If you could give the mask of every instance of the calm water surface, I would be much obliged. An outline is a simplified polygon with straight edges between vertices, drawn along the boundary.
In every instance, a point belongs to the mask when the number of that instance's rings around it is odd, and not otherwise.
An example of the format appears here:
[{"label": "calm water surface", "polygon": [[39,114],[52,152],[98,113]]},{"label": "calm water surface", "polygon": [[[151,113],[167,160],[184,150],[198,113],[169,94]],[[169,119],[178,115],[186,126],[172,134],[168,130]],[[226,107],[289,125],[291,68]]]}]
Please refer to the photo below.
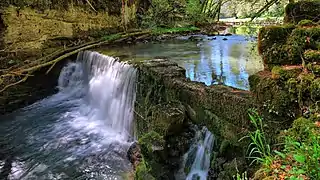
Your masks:
[{"label": "calm water surface", "polygon": [[[133,45],[127,45],[120,47],[111,47],[99,49],[98,51],[111,56],[118,56],[123,60],[145,60],[157,57],[165,57],[176,62],[180,66],[186,68],[186,77],[190,78],[191,80],[203,82],[207,85],[222,84],[241,89],[248,90],[249,88],[248,79],[249,75],[253,74],[263,69],[262,59],[257,54],[255,38],[241,35],[225,36],[220,36],[212,37],[200,35],[190,40],[190,36],[185,36],[163,42],[158,42],[154,43],[150,42]],[[223,39],[227,37],[227,41]]]}]

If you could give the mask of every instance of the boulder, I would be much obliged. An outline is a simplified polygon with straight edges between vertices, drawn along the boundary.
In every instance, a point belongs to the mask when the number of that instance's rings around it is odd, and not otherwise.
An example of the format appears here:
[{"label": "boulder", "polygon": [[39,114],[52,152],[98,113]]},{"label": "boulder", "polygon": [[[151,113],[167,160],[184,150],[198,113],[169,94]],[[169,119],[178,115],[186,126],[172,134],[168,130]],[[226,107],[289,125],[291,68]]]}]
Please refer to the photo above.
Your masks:
[{"label": "boulder", "polygon": [[286,6],[285,11],[285,19],[284,17],[285,23],[291,23],[296,24],[300,22],[302,20],[310,20],[314,22],[319,22],[320,20],[319,13],[320,15],[320,1],[315,0],[313,1],[299,1],[294,3],[290,3]]}]

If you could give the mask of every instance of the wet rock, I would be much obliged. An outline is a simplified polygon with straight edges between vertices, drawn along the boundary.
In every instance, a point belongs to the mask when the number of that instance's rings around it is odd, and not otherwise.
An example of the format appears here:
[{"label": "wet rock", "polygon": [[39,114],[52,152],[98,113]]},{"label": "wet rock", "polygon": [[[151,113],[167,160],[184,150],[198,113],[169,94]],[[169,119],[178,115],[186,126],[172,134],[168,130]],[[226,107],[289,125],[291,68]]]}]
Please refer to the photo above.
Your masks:
[{"label": "wet rock", "polygon": [[221,36],[232,36],[232,33],[226,33]]},{"label": "wet rock", "polygon": [[[143,155],[148,157],[147,160],[155,168],[152,172],[159,170],[164,172],[157,172],[159,175],[164,173],[169,175],[174,169],[178,168],[179,162],[179,157],[183,155],[187,151],[190,146],[190,141],[193,137],[194,132],[193,128],[188,124],[191,122],[207,126],[209,130],[222,139],[226,139],[233,144],[237,144],[244,143],[238,141],[239,137],[245,136],[246,129],[250,126],[247,114],[247,109],[252,106],[251,95],[248,91],[244,91],[220,85],[206,86],[204,83],[191,81],[185,77],[185,70],[173,62],[167,59],[156,59],[149,61],[143,61],[137,64],[139,76],[139,81],[137,85],[137,98],[135,110],[139,115],[136,115],[137,128],[139,133],[144,137],[144,143],[148,141],[143,148],[139,140],[142,150]],[[164,146],[152,145],[160,139]],[[154,131],[154,136],[150,136],[150,131]],[[159,164],[163,165],[164,169],[159,169]],[[162,150],[154,147],[165,147]],[[230,152],[230,156],[235,155]],[[241,149],[238,153],[242,153]]]},{"label": "wet rock", "polygon": [[130,147],[127,152],[127,157],[132,164],[133,166],[134,171],[136,168],[142,160],[141,150],[139,144],[136,142],[134,142]]},{"label": "wet rock", "polygon": [[209,40],[216,40],[216,37],[211,37],[209,38],[207,39]]},{"label": "wet rock", "polygon": [[192,41],[202,41],[203,39],[203,37],[199,36],[193,36],[189,37],[189,40]]},{"label": "wet rock", "polygon": [[221,39],[224,40],[224,41],[229,39],[226,38]]}]

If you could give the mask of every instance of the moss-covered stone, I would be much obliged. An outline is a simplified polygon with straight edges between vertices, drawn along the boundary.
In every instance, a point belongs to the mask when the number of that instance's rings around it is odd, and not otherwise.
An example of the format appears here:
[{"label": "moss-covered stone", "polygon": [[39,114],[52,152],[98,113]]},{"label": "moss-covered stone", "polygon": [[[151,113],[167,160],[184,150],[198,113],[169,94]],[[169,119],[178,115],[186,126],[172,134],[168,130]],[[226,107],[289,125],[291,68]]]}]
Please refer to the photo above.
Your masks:
[{"label": "moss-covered stone", "polygon": [[304,52],[304,57],[307,62],[320,62],[320,50],[308,50]]},{"label": "moss-covered stone", "polygon": [[266,68],[268,68],[272,69],[272,66],[277,65],[294,64],[297,62],[291,62],[289,58],[288,59],[287,48],[286,43],[287,39],[295,27],[291,25],[288,25],[284,26],[270,26],[261,28],[258,35],[258,49],[259,53],[262,57]]},{"label": "moss-covered stone", "polygon": [[[250,125],[247,114],[247,109],[253,106],[250,92],[219,85],[210,86],[197,82],[193,82],[185,78],[185,70],[174,63],[165,59],[157,59],[149,61],[144,61],[137,64],[139,71],[139,79],[137,93],[136,111],[139,116],[137,115],[138,134],[142,135],[151,130],[156,130],[159,134],[163,134],[166,146],[162,160],[166,159],[166,164],[175,167],[179,165],[176,160],[188,149],[188,141],[190,144],[190,135],[185,135],[181,130],[192,132],[186,129],[186,124],[191,121],[196,124],[201,125],[205,125],[215,136],[218,140],[217,144],[217,148],[224,139],[229,144],[227,149],[219,154],[228,156],[230,162],[234,157],[244,157],[246,148],[248,142],[244,141],[239,142],[239,137],[244,137]],[[177,114],[172,117],[170,114]],[[183,122],[181,127],[180,122]],[[163,169],[158,170],[163,172]],[[153,164],[157,167],[156,163]],[[159,176],[152,174],[156,177]]]},{"label": "moss-covered stone", "polygon": [[316,0],[312,1],[299,1],[294,3],[290,3],[286,6],[285,11],[285,22],[288,23],[292,23],[296,24],[300,22],[302,20],[310,20],[314,22],[318,22],[320,19],[319,15],[320,13],[320,2]]},{"label": "moss-covered stone", "polygon": [[312,83],[310,87],[310,93],[311,99],[315,102],[319,101],[320,99],[320,78],[316,78],[318,79],[315,79]]},{"label": "moss-covered stone", "polygon": [[164,142],[163,136],[162,136],[157,133],[153,131],[149,131],[151,132],[145,134],[140,138],[139,139],[139,145],[141,146],[142,154],[143,152],[144,156],[147,156],[147,158],[152,157],[152,153],[155,151],[163,150],[165,145],[165,140]]},{"label": "moss-covered stone", "polygon": [[136,168],[135,174],[134,177],[135,180],[156,180],[150,173],[151,170],[147,163],[143,160],[143,161],[139,163],[139,164]]},{"label": "moss-covered stone", "polygon": [[301,20],[298,24],[298,26],[305,27],[315,26],[319,25],[311,20],[308,20],[304,19],[306,20]]},{"label": "moss-covered stone", "polygon": [[287,45],[288,49],[287,48],[288,57],[291,61],[297,63],[301,63],[301,58],[303,55],[305,50],[310,49],[317,49],[317,43],[319,42],[320,36],[320,26],[315,26],[317,27],[303,28],[297,28],[293,30],[290,36],[287,41]]},{"label": "moss-covered stone", "polygon": [[4,10],[3,16],[4,24],[7,27],[4,35],[4,44],[11,44],[10,48],[27,50],[26,49],[34,50],[43,48],[44,43],[49,40],[53,40],[57,38],[73,38],[84,32],[95,31],[102,29],[113,28],[121,26],[121,17],[111,16],[105,13],[94,13],[86,11],[76,6],[64,11],[54,10],[45,10],[43,13],[30,8],[19,9],[15,7],[11,6]]},{"label": "moss-covered stone", "polygon": [[313,121],[309,120],[310,119],[302,118],[303,117],[296,119],[293,123],[292,128],[289,129],[286,133],[287,137],[288,136],[294,137],[296,141],[301,142],[308,139],[309,135],[312,133],[312,129],[313,129],[316,127]]},{"label": "moss-covered stone", "polygon": [[183,123],[186,117],[185,116],[185,111],[186,111],[183,105],[178,103],[169,103],[167,104],[161,104],[153,106],[150,110],[152,114],[152,120],[150,123],[150,129],[151,129],[156,132],[163,136],[171,135],[180,133],[182,131]]},{"label": "moss-covered stone", "polygon": [[249,77],[249,81],[251,90],[254,94],[256,99],[256,102],[261,105],[270,113],[274,114],[278,116],[285,117],[293,120],[293,117],[298,114],[299,110],[297,102],[293,101],[290,97],[289,93],[285,89],[284,85],[276,79],[273,79],[271,73],[267,71],[263,71]]},{"label": "moss-covered stone", "polygon": [[271,26],[263,27],[259,30],[258,37],[258,50],[260,54],[263,54],[266,49],[271,47],[275,45],[274,44],[278,43],[279,44],[283,44],[287,41],[286,40],[291,33],[292,31],[295,27],[292,25],[287,25],[285,26]]},{"label": "moss-covered stone", "polygon": [[279,79],[285,81],[291,78],[297,78],[298,76],[302,71],[302,67],[300,66],[274,66],[272,70],[272,78],[275,79]]},{"label": "moss-covered stone", "polygon": [[319,76],[320,74],[320,65],[319,65],[315,63],[308,63],[306,66],[307,70],[314,74],[314,75]]}]

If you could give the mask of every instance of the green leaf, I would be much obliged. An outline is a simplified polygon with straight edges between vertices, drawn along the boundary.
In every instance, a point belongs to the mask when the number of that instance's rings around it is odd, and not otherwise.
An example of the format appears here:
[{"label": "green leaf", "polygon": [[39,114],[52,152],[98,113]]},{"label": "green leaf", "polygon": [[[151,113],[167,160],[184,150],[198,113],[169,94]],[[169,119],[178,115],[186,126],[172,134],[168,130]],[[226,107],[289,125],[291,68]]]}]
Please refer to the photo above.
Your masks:
[{"label": "green leaf", "polygon": [[285,157],[286,157],[284,153],[278,152],[280,151],[275,150],[274,152],[282,158],[285,159]]},{"label": "green leaf", "polygon": [[292,156],[294,157],[294,158],[297,162],[301,163],[304,163],[306,159],[304,155],[300,155],[296,154]]},{"label": "green leaf", "polygon": [[298,180],[298,178],[294,176],[291,176],[289,180]]},{"label": "green leaf", "polygon": [[300,169],[296,171],[296,174],[300,174],[298,175],[303,174],[306,172],[302,169]]}]

